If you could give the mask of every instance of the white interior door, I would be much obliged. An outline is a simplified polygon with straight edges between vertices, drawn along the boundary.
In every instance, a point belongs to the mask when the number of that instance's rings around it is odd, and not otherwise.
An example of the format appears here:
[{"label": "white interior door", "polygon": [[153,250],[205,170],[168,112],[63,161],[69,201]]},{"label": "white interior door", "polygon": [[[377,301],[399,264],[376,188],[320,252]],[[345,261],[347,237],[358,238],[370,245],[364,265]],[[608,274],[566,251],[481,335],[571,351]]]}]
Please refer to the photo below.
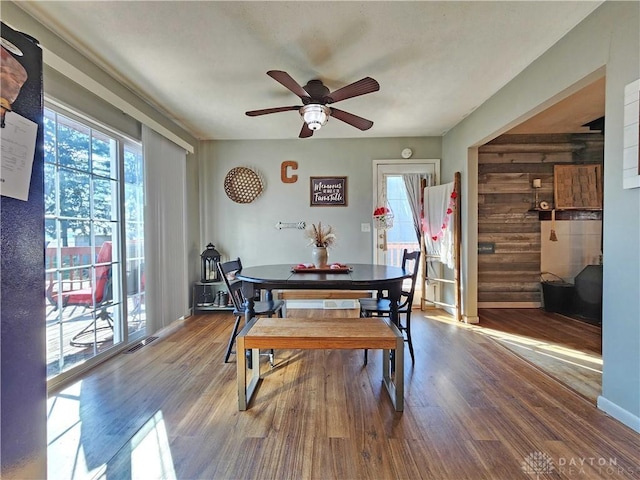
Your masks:
[{"label": "white interior door", "polygon": [[417,159],[415,160],[376,160],[373,164],[373,210],[377,207],[379,202],[386,200],[394,214],[393,226],[387,230],[375,228],[377,223],[373,222],[373,232],[374,263],[399,266],[402,259],[402,252],[405,247],[410,251],[419,249],[419,243],[416,237],[410,208],[408,202],[402,175],[409,173],[432,174],[434,179],[434,184],[438,184],[440,175],[439,169],[440,159]]}]

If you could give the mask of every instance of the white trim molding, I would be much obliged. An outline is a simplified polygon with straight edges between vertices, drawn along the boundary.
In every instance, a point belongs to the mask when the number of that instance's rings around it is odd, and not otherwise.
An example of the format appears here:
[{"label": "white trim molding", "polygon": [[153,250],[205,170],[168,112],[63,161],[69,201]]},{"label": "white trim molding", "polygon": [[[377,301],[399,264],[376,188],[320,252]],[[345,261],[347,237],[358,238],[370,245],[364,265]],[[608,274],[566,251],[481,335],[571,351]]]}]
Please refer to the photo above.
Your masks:
[{"label": "white trim molding", "polygon": [[42,46],[44,63],[56,70],[71,80],[81,85],[96,95],[148,127],[185,150],[190,153],[194,153],[194,147],[189,143],[122,98],[76,67],[46,48]]}]

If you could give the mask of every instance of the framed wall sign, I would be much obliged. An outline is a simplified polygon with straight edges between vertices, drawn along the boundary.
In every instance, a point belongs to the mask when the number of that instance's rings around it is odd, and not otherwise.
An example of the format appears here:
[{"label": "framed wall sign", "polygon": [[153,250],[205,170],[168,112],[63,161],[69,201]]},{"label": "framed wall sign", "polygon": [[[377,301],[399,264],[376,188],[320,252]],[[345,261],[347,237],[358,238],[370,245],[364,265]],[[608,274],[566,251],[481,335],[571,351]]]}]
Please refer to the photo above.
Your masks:
[{"label": "framed wall sign", "polygon": [[347,176],[339,177],[310,177],[310,206],[347,206]]}]

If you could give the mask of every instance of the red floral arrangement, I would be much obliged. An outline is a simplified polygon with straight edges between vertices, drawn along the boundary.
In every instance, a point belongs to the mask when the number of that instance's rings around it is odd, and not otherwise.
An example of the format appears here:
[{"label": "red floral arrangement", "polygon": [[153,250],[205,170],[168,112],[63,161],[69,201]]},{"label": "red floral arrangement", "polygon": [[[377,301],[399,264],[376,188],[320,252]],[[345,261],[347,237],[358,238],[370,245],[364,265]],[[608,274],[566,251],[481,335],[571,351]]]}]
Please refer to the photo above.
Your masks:
[{"label": "red floral arrangement", "polygon": [[374,211],[373,215],[376,216],[384,215],[390,213],[390,211],[388,208],[384,207],[377,207]]},{"label": "red floral arrangement", "polygon": [[389,207],[383,206],[379,206],[374,209],[373,216],[376,226],[376,228],[386,230],[392,228],[394,215],[392,211]]}]

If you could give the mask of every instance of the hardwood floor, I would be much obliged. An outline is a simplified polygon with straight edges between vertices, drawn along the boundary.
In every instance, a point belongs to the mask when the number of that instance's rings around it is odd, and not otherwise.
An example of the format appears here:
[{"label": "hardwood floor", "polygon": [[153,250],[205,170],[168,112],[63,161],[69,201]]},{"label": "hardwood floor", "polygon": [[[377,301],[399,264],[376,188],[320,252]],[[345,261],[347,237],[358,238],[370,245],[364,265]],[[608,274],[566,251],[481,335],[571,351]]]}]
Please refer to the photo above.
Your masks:
[{"label": "hardwood floor", "polygon": [[[244,479],[529,479],[540,478],[600,479],[640,477],[640,436],[484,334],[443,319],[414,316],[412,322],[416,362],[405,370],[405,412],[395,412],[381,381],[381,352],[370,350],[368,366],[364,367],[362,350],[276,351],[277,366],[267,372],[249,411],[237,411],[236,364],[222,362],[233,316],[223,313],[191,317],[181,329],[130,354],[121,354],[91,372],[82,380],[49,398],[49,479],[111,478]],[[289,316],[320,315],[344,316],[344,311],[298,311],[288,311]]]},{"label": "hardwood floor", "polygon": [[558,314],[545,311],[541,309],[483,309],[479,311],[481,331],[523,358],[583,396],[595,405],[601,392],[602,378],[602,332],[600,327]]}]

